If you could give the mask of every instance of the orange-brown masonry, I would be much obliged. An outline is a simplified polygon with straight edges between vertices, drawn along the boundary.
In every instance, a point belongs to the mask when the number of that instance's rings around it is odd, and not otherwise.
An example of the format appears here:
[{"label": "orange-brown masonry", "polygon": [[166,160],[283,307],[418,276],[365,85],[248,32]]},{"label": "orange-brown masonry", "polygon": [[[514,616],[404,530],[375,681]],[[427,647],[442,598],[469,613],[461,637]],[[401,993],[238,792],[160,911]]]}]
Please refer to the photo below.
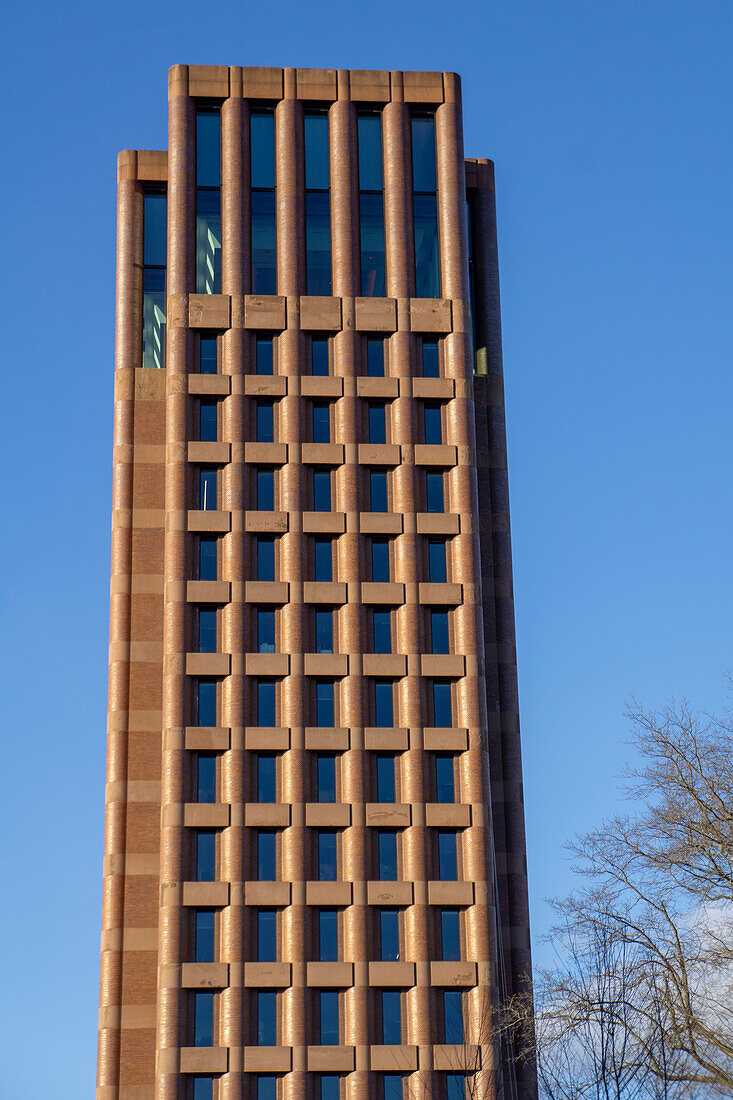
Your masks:
[{"label": "orange-brown masonry", "polygon": [[518,1061],[495,1025],[503,1000],[529,986],[530,955],[492,164],[463,158],[460,81],[454,74],[175,66],[169,73],[169,152],[127,151],[119,157],[114,465],[109,707],[98,1100],[447,1100],[536,1096],[532,1061]]}]

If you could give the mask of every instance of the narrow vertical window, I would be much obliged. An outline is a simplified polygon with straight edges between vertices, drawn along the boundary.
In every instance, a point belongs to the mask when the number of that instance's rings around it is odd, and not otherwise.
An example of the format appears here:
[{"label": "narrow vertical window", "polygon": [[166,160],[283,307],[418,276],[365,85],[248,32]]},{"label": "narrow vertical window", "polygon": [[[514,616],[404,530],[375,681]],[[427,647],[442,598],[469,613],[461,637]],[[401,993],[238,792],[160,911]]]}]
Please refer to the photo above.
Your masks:
[{"label": "narrow vertical window", "polygon": [[384,803],[395,803],[396,799],[396,759],[394,754],[378,753],[375,761],[376,781],[376,801]]},{"label": "narrow vertical window", "polygon": [[317,788],[316,793],[318,802],[327,803],[334,803],[336,799],[336,755],[329,753],[318,753],[316,761],[316,778]]},{"label": "narrow vertical window", "polygon": [[312,475],[313,485],[313,506],[315,511],[327,512],[331,510],[331,472],[327,469],[325,470],[314,470]]},{"label": "narrow vertical window", "polygon": [[273,469],[265,467],[257,469],[256,474],[256,509],[263,511],[269,511],[274,510],[275,504],[275,473]]},{"label": "narrow vertical window", "polygon": [[398,877],[397,858],[397,832],[392,830],[377,830],[377,861],[378,879],[384,881],[396,881]]},{"label": "narrow vertical window", "polygon": [[319,830],[317,836],[317,877],[319,881],[337,881],[337,833],[332,830]]},{"label": "narrow vertical window", "polygon": [[450,681],[436,680],[432,684],[432,715],[434,727],[448,728],[453,726],[451,687]]},{"label": "narrow vertical window", "polygon": [[195,991],[193,995],[194,1046],[212,1046],[214,1037],[214,993],[207,991]]},{"label": "narrow vertical window", "polygon": [[388,512],[388,485],[387,472],[383,470],[371,470],[369,476],[370,498],[370,510],[373,512]]},{"label": "narrow vertical window", "polygon": [[216,803],[216,754],[200,753],[195,760],[195,801],[202,803]]},{"label": "narrow vertical window", "polygon": [[213,1077],[209,1076],[196,1076],[191,1080],[193,1081],[192,1090],[192,1100],[212,1100],[213,1094]]},{"label": "narrow vertical window", "polygon": [[455,775],[454,756],[450,754],[437,753],[434,761],[435,777],[435,791],[436,801],[440,803],[451,803],[455,801]]},{"label": "narrow vertical window", "polygon": [[201,535],[199,539],[198,574],[198,580],[210,581],[217,579],[217,547],[218,541],[216,537]]},{"label": "narrow vertical window", "polygon": [[380,1100],[403,1100],[404,1089],[403,1084],[403,1076],[400,1074],[388,1074],[386,1073],[381,1075],[382,1079],[382,1086]]},{"label": "narrow vertical window", "polygon": [[220,111],[213,109],[201,109],[196,111],[196,293],[210,294],[221,292],[221,157]]},{"label": "narrow vertical window", "polygon": [[457,854],[458,834],[452,830],[437,830],[438,879],[442,881],[456,881],[458,877],[458,865]]},{"label": "narrow vertical window", "polygon": [[315,637],[315,653],[321,653],[330,654],[334,652],[334,642],[333,611],[330,609],[316,609],[314,613]]},{"label": "narrow vertical window", "polygon": [[217,650],[217,627],[216,623],[217,613],[215,607],[203,606],[198,609],[198,652],[203,653],[215,653]]},{"label": "narrow vertical window", "polygon": [[276,237],[276,198],[274,110],[259,110],[252,112],[250,122],[251,178],[251,258],[252,292],[256,294],[275,294],[277,290]]},{"label": "narrow vertical window", "polygon": [[463,995],[460,990],[444,990],[442,994],[443,1006],[443,1024],[444,1042],[451,1044],[462,1044],[464,1040]]},{"label": "narrow vertical window", "polygon": [[276,803],[277,791],[277,764],[276,755],[269,753],[259,753],[256,757],[256,769],[255,773],[256,789],[256,798],[259,803]]},{"label": "narrow vertical window", "polygon": [[277,881],[277,837],[275,832],[266,830],[255,831],[255,837],[256,878],[260,881]]},{"label": "narrow vertical window", "polygon": [[379,912],[379,952],[381,961],[397,961],[400,957],[399,924],[399,910],[383,908]]},{"label": "narrow vertical window", "polygon": [[333,579],[333,544],[331,538],[327,537],[317,537],[313,540],[314,552],[314,579],[318,582],[331,582]]},{"label": "narrow vertical window", "polygon": [[380,114],[359,114],[358,119],[359,224],[361,257],[361,295],[384,297],[386,293],[385,278],[385,247],[381,118]]},{"label": "narrow vertical window", "polygon": [[430,539],[428,542],[428,580],[432,583],[445,583],[447,580],[447,565],[446,542],[444,539]]},{"label": "narrow vertical window", "polygon": [[422,339],[422,371],[423,377],[440,377],[440,371],[439,348],[437,340],[432,340]]},{"label": "narrow vertical window", "polygon": [[257,962],[272,962],[277,961],[277,911],[273,909],[257,909],[256,913],[257,933]]},{"label": "narrow vertical window", "polygon": [[329,346],[328,339],[319,337],[311,339],[311,373],[315,376],[327,376],[330,374],[329,351]]},{"label": "narrow vertical window", "polygon": [[426,501],[426,508],[429,513],[438,513],[444,511],[444,484],[442,472],[432,471],[428,471],[425,475]]},{"label": "narrow vertical window", "polygon": [[276,1100],[277,1094],[277,1077],[269,1075],[261,1075],[256,1078],[256,1090],[254,1094],[254,1100]]},{"label": "narrow vertical window", "polygon": [[256,579],[260,581],[266,581],[271,582],[275,580],[275,538],[263,535],[256,538]]},{"label": "narrow vertical window", "polygon": [[435,149],[435,130],[433,117],[413,115],[411,124],[412,146],[413,202],[416,297],[436,298],[440,295],[436,170]]},{"label": "narrow vertical window", "polygon": [[380,996],[382,1044],[387,1045],[401,1045],[401,996],[398,990],[382,990]]},{"label": "narrow vertical window", "polygon": [[331,681],[316,681],[316,726],[333,728],[335,723],[334,683]]},{"label": "narrow vertical window", "polygon": [[441,942],[440,946],[441,958],[445,961],[459,961],[461,957],[460,922],[460,910],[451,908],[440,909],[440,936]]},{"label": "narrow vertical window", "polygon": [[195,859],[196,881],[202,882],[207,881],[215,881],[216,875],[216,833],[212,830],[198,830],[195,835]]},{"label": "narrow vertical window", "polygon": [[306,294],[330,296],[332,292],[331,265],[329,146],[329,126],[327,113],[322,112],[308,112],[304,119],[305,176],[305,202]]},{"label": "narrow vertical window", "polygon": [[213,962],[215,958],[215,915],[213,910],[194,910],[194,962]]},{"label": "narrow vertical window", "polygon": [[195,709],[196,725],[200,727],[216,727],[216,680],[198,680],[196,687],[196,702]]},{"label": "narrow vertical window", "polygon": [[217,336],[203,335],[199,337],[199,372],[202,374],[218,374],[217,346]]},{"label": "narrow vertical window", "polygon": [[367,375],[370,377],[383,377],[385,373],[384,340],[380,338],[369,338],[367,341]]},{"label": "narrow vertical window", "polygon": [[276,685],[274,680],[259,680],[256,684],[256,706],[255,725],[267,727],[276,727]]},{"label": "narrow vertical window", "polygon": [[317,1100],[339,1100],[340,1096],[340,1076],[328,1074],[330,1075],[320,1075],[320,1089],[316,1093]]},{"label": "narrow vertical window", "polygon": [[371,543],[371,579],[373,582],[384,583],[390,581],[389,540],[382,538],[372,538]]},{"label": "narrow vertical window", "polygon": [[319,992],[319,1045],[339,1045],[339,1011],[338,992],[329,990]]},{"label": "narrow vertical window", "polygon": [[257,337],[255,349],[255,366],[257,375],[272,375],[274,371],[273,337]]},{"label": "narrow vertical window", "polygon": [[166,297],[167,197],[165,193],[146,193],[143,202],[143,308],[142,331],[142,366],[161,369],[165,367]]},{"label": "narrow vertical window", "polygon": [[255,995],[257,1026],[257,1046],[277,1046],[277,992],[270,990],[258,990]]},{"label": "narrow vertical window", "polygon": [[318,927],[318,957],[320,961],[338,961],[338,909],[321,909],[316,912]]},{"label": "narrow vertical window", "polygon": [[377,679],[374,684],[374,715],[376,727],[386,727],[390,728],[394,726],[393,685],[391,680],[382,681]]}]

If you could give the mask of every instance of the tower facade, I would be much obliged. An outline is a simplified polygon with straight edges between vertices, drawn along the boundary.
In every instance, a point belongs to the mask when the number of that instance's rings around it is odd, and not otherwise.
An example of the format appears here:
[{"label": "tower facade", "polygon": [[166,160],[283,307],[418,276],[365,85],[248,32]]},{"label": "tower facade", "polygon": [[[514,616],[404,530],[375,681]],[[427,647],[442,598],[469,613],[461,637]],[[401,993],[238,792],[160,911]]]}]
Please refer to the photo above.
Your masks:
[{"label": "tower facade", "polygon": [[530,962],[492,165],[464,159],[459,78],[453,74],[178,66],[169,71],[169,152],[126,151],[119,158],[114,466],[108,755],[98,1100],[383,1100],[533,1097],[532,1062],[518,1060],[498,1024],[502,1002],[528,986]]}]

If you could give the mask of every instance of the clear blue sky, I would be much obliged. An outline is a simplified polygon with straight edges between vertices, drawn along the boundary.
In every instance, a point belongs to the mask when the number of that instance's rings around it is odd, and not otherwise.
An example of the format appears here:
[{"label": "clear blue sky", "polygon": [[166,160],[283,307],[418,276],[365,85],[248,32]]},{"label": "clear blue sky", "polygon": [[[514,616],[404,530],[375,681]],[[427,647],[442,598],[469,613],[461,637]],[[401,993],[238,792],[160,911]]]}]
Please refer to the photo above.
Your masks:
[{"label": "clear blue sky", "polygon": [[733,8],[728,0],[615,0],[452,0],[235,4],[79,0],[65,7],[30,0],[7,6],[0,26],[6,257],[0,274],[5,336],[3,463],[8,487],[0,603],[5,708],[1,942],[4,947],[0,1031],[5,1042],[2,1093],[13,1100],[93,1096],[102,857],[111,463],[116,152],[123,147],[166,147],[166,70],[173,62],[457,70],[464,78],[466,153],[496,161],[526,801],[534,930],[539,937],[549,922],[544,898],[569,886],[563,840],[617,806],[613,777],[625,758],[623,702],[628,692],[655,706],[677,693],[708,709],[723,706],[731,646],[731,352]]}]

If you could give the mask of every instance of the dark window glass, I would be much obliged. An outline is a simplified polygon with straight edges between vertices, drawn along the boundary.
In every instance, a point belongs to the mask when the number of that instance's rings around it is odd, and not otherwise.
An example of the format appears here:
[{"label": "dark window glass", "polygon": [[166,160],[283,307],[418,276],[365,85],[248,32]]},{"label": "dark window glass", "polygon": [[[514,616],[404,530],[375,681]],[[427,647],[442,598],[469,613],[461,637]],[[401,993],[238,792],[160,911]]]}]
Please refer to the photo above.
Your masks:
[{"label": "dark window glass", "polygon": [[200,803],[216,803],[216,756],[212,754],[198,754],[196,761],[196,801]]},{"label": "dark window glass", "polygon": [[215,915],[213,910],[195,910],[194,915],[194,962],[215,962]]},{"label": "dark window glass", "polygon": [[424,426],[424,438],[426,444],[442,444],[442,436],[441,410],[439,405],[428,404],[424,406],[423,414]]},{"label": "dark window glass", "polygon": [[441,609],[431,609],[430,614],[430,624],[431,652],[435,654],[448,654],[450,651],[448,621],[448,612]]},{"label": "dark window glass", "polygon": [[320,1045],[339,1045],[339,1015],[338,992],[329,990],[319,992],[319,1019],[320,1029],[319,1041]]},{"label": "dark window glass", "polygon": [[207,1076],[194,1076],[193,1081],[192,1100],[212,1100],[213,1094],[213,1077]]},{"label": "dark window glass", "polygon": [[318,881],[337,881],[337,835],[335,831],[329,830],[319,830],[318,835],[317,851],[318,863]]},{"label": "dark window glass", "polygon": [[143,262],[145,266],[165,267],[167,262],[166,252],[167,242],[167,197],[165,193],[147,193],[144,197],[144,253]]},{"label": "dark window glass", "polygon": [[312,475],[313,479],[314,511],[331,511],[331,475],[329,470],[314,470]]},{"label": "dark window glass", "polygon": [[218,542],[217,537],[199,536],[199,554],[198,575],[200,580],[217,580],[217,560]]},{"label": "dark window glass", "polygon": [[268,1075],[261,1075],[257,1077],[256,1096],[256,1100],[276,1100],[277,1096],[277,1077]]},{"label": "dark window glass", "polygon": [[272,375],[274,370],[273,353],[273,339],[270,337],[258,337],[256,340],[256,373],[259,375]]},{"label": "dark window glass", "polygon": [[332,803],[336,801],[336,758],[334,754],[317,754],[316,768],[317,776],[317,802]]},{"label": "dark window glass", "polygon": [[305,186],[307,190],[328,190],[330,185],[329,178],[329,140],[328,117],[325,113],[314,113],[305,114],[304,121]]},{"label": "dark window glass", "polygon": [[259,680],[256,686],[256,704],[257,708],[256,725],[270,727],[276,726],[276,686],[273,680]]},{"label": "dark window glass", "polygon": [[277,1046],[277,992],[269,990],[259,990],[256,994],[257,1038],[257,1045],[266,1046]]},{"label": "dark window glass", "polygon": [[374,687],[375,705],[375,726],[380,727],[394,727],[393,697],[393,688],[392,681],[375,681]]},{"label": "dark window glass", "polygon": [[380,470],[372,470],[370,473],[370,510],[373,512],[388,512],[388,501],[387,472]]},{"label": "dark window glass", "polygon": [[464,1074],[445,1073],[445,1100],[466,1100],[466,1078]]},{"label": "dark window glass", "polygon": [[269,608],[259,608],[257,611],[257,651],[261,653],[275,653],[275,609]]},{"label": "dark window glass", "polygon": [[274,189],[276,185],[275,176],[275,145],[274,110],[266,111],[252,111],[250,121],[251,165],[251,186],[255,188]]},{"label": "dark window glass", "polygon": [[203,607],[198,609],[198,651],[202,653],[213,653],[217,651],[216,609],[209,607]]},{"label": "dark window glass", "polygon": [[332,581],[333,577],[332,558],[333,560],[332,547],[332,540],[329,538],[314,538],[314,579],[317,581],[328,582]]},{"label": "dark window glass", "polygon": [[194,1046],[213,1046],[214,1012],[214,993],[207,991],[195,991],[193,995],[194,1021]]},{"label": "dark window glass", "polygon": [[267,443],[272,443],[274,440],[274,404],[269,401],[258,401],[256,404],[256,438],[258,442]]},{"label": "dark window glass", "polygon": [[442,881],[456,881],[458,876],[457,871],[457,835],[455,831],[449,830],[437,830],[438,863],[438,878]]},{"label": "dark window glass", "polygon": [[384,353],[384,341],[381,339],[367,339],[367,375],[371,377],[383,377],[385,372]]},{"label": "dark window glass", "polygon": [[196,187],[219,187],[221,182],[220,153],[220,115],[218,110],[197,110],[196,115]]},{"label": "dark window glass", "polygon": [[199,369],[201,374],[217,374],[218,370],[217,357],[217,341],[216,337],[209,337],[201,336],[199,346]]},{"label": "dark window glass", "polygon": [[272,962],[277,961],[277,911],[273,909],[258,909],[256,913],[257,923],[257,960],[261,962]]},{"label": "dark window glass", "polygon": [[276,236],[276,200],[274,191],[253,191],[251,197],[252,265],[252,292],[256,294],[273,294],[277,293]]},{"label": "dark window glass", "polygon": [[217,470],[214,468],[201,468],[199,475],[199,506],[201,510],[217,510]]},{"label": "dark window glass", "polygon": [[274,510],[274,493],[275,479],[274,470],[270,468],[258,468],[256,476],[256,486],[257,500],[256,505],[258,510]]},{"label": "dark window glass", "polygon": [[276,861],[276,832],[267,830],[258,830],[256,836],[257,880],[262,881],[273,881],[277,880]]},{"label": "dark window glass", "polygon": [[439,355],[438,341],[422,340],[422,373],[424,377],[440,377]]},{"label": "dark window glass", "polygon": [[212,680],[199,680],[197,687],[196,724],[200,727],[216,727],[216,682]]},{"label": "dark window glass", "polygon": [[373,444],[382,444],[386,443],[386,408],[384,404],[370,402],[368,406],[368,426],[369,442]]},{"label": "dark window glass", "polygon": [[213,442],[217,440],[217,402],[201,402],[199,408],[199,439],[202,441],[208,441]]},{"label": "dark window glass", "polygon": [[258,536],[256,540],[257,561],[257,579],[261,581],[275,581],[275,539],[264,536]]},{"label": "dark window glass", "polygon": [[196,882],[215,881],[216,875],[216,833],[212,830],[199,830],[196,834],[195,840],[196,848]]},{"label": "dark window glass", "polygon": [[462,1044],[464,1040],[463,1005],[463,995],[461,991],[452,989],[442,991],[444,1042],[451,1044]]},{"label": "dark window glass", "polygon": [[415,256],[416,272],[416,296],[434,298],[439,296],[439,264],[438,241],[437,206],[435,195],[414,195],[414,210]]},{"label": "dark window glass", "polygon": [[318,957],[320,961],[338,961],[338,911],[334,909],[320,909],[317,914],[318,920]]},{"label": "dark window glass", "polygon": [[436,192],[435,138],[434,119],[430,117],[413,116],[411,121],[412,139],[412,156],[413,190],[419,192]]},{"label": "dark window glass", "polygon": [[371,540],[371,581],[383,583],[389,582],[390,578],[389,555],[389,540],[384,539],[375,538]]},{"label": "dark window glass", "polygon": [[326,402],[313,402],[312,407],[312,434],[314,443],[326,443],[330,442],[330,403]]},{"label": "dark window glass", "polygon": [[316,653],[333,653],[334,647],[333,612],[329,609],[325,610],[321,609],[316,609],[314,613],[315,627]]},{"label": "dark window glass", "polygon": [[220,158],[220,111],[208,109],[196,111],[196,292],[201,293],[220,293],[221,287],[221,209],[220,185],[221,179]]},{"label": "dark window glass", "polygon": [[428,541],[428,571],[429,581],[435,583],[442,583],[447,581],[446,544],[445,540],[438,540],[432,539]]},{"label": "dark window glass", "polygon": [[165,364],[166,318],[166,228],[167,196],[162,193],[149,193],[144,196],[144,213],[143,232],[144,240],[142,349],[141,365],[145,368],[163,369]]},{"label": "dark window glass", "polygon": [[361,288],[363,296],[385,297],[385,245],[383,196],[381,192],[373,194],[362,192],[359,197],[361,268]]},{"label": "dark window glass", "polygon": [[388,881],[396,881],[398,877],[397,866],[397,832],[390,830],[378,830],[377,835],[378,863],[378,879]]},{"label": "dark window glass", "polygon": [[381,117],[377,114],[359,114],[358,119],[358,157],[359,189],[369,191],[381,191],[383,187],[382,152]]},{"label": "dark window glass", "polygon": [[399,911],[395,909],[385,909],[379,910],[379,926],[380,960],[385,961],[397,961],[400,957],[399,922]]},{"label": "dark window glass", "polygon": [[436,800],[441,803],[450,803],[455,802],[454,756],[449,754],[435,754],[435,778]]},{"label": "dark window glass", "polygon": [[399,991],[393,990],[382,990],[381,995],[381,1005],[382,1043],[386,1045],[400,1045],[402,1041],[401,1024],[401,1008]]},{"label": "dark window glass", "polygon": [[382,1074],[383,1094],[383,1100],[403,1100],[403,1079],[402,1075],[396,1074]]},{"label": "dark window glass", "polygon": [[433,681],[432,690],[433,714],[433,722],[435,727],[452,727],[453,723],[451,689],[451,685],[449,681]]},{"label": "dark window glass", "polygon": [[257,801],[261,803],[274,803],[276,799],[276,755],[269,753],[259,753],[257,757],[256,777],[257,785]]},{"label": "dark window glass", "polygon": [[459,961],[461,956],[460,925],[460,911],[456,909],[447,909],[440,909],[441,958],[445,961]]},{"label": "dark window glass", "polygon": [[318,1100],[339,1100],[340,1096],[340,1077],[336,1075],[321,1075]]},{"label": "dark window glass", "polygon": [[373,616],[373,639],[374,653],[381,654],[391,653],[392,649],[391,636],[391,613],[387,610],[379,610],[375,609],[372,614]]},{"label": "dark window glass", "polygon": [[321,727],[334,727],[335,722],[334,685],[332,681],[316,681],[316,726]]},{"label": "dark window glass", "polygon": [[439,513],[444,511],[444,491],[443,474],[439,472],[426,472],[426,504],[428,513]]},{"label": "dark window glass", "polygon": [[330,221],[330,204],[328,192],[307,192],[305,204],[306,224],[306,285],[308,294],[330,296],[332,287],[331,278],[331,244]]},{"label": "dark window glass", "polygon": [[311,368],[313,376],[328,376],[330,372],[329,361],[329,357],[328,340],[323,338],[313,338],[311,342]]},{"label": "dark window glass", "polygon": [[395,755],[380,753],[376,755],[376,796],[378,802],[391,803],[396,803],[395,762]]}]

